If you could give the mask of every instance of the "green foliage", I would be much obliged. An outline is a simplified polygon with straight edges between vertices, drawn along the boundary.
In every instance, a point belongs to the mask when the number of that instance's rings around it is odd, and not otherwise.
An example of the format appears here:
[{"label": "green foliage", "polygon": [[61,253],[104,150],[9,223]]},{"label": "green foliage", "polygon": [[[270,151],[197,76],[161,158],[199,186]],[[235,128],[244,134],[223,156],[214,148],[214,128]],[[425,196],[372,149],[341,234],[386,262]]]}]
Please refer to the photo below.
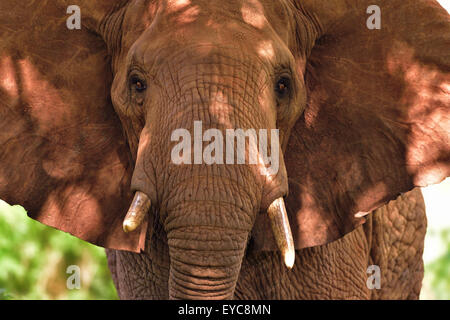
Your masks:
[{"label": "green foliage", "polygon": [[441,239],[447,249],[444,254],[441,255],[436,259],[430,263],[425,266],[425,280],[429,285],[432,289],[434,299],[450,300],[450,230],[444,230],[440,232]]},{"label": "green foliage", "polygon": [[[117,299],[116,291],[113,285],[107,264],[104,250],[74,237],[68,234],[43,225],[27,217],[24,209],[19,206],[11,206],[0,200],[0,300],[9,299]],[[66,283],[71,274],[65,272],[70,265],[78,265],[81,270],[81,289],[68,290]]]}]

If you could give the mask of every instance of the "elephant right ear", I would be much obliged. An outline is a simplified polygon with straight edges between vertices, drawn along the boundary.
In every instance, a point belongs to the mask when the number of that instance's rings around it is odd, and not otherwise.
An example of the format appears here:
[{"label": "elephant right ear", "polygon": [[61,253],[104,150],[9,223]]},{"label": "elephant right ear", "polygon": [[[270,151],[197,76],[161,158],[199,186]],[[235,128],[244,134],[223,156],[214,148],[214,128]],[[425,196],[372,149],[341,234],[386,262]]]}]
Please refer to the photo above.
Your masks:
[{"label": "elephant right ear", "polygon": [[[299,18],[298,28],[304,28],[297,34],[315,34],[315,45],[307,49],[305,80],[307,95],[307,103],[305,111],[292,130],[285,154],[285,161],[289,179],[289,193],[286,202],[296,249],[321,245],[338,239],[365,222],[364,216],[415,187],[438,183],[450,174],[450,16],[436,1],[428,0],[337,0],[333,1],[295,0]],[[261,248],[271,249],[269,241]],[[309,46],[305,41],[297,46]]]},{"label": "elephant right ear", "polygon": [[20,1],[0,1],[0,198],[11,204],[21,204],[28,212],[29,216],[48,225],[72,234],[82,239],[104,247],[138,252],[143,249],[146,229],[146,223],[137,232],[127,235],[122,231],[122,222],[132,198],[129,189],[132,167],[129,149],[123,135],[120,122],[113,109],[110,99],[110,89],[112,78],[110,62],[104,41],[90,27],[95,26],[101,17],[114,10],[118,2],[108,1],[70,1],[78,4],[81,11],[81,29],[69,29],[66,22],[69,17],[65,1]]}]

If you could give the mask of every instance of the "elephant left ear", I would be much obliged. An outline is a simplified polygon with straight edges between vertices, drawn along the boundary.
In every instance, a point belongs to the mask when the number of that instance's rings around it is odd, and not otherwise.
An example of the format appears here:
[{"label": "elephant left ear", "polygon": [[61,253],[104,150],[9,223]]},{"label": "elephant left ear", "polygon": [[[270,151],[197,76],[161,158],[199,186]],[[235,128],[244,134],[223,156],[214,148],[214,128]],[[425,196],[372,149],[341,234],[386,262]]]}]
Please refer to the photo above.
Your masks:
[{"label": "elephant left ear", "polygon": [[69,29],[66,24],[68,17],[64,1],[24,1],[19,4],[12,1],[0,1],[0,198],[11,204],[21,204],[31,217],[43,223],[72,234],[82,239],[104,247],[138,252],[143,248],[146,228],[129,235],[122,231],[122,222],[132,198],[129,190],[132,168],[129,149],[123,135],[120,123],[113,109],[110,98],[112,74],[106,46],[102,39],[85,25],[93,27],[98,18],[114,9],[111,1],[67,1],[67,5],[77,3],[81,14],[81,29]]},{"label": "elephant left ear", "polygon": [[[289,180],[289,195],[286,202],[296,249],[326,244],[338,239],[364,222],[365,215],[414,188],[439,183],[450,174],[450,16],[436,1],[397,0],[371,1],[323,1],[303,0],[295,3],[302,21],[311,21],[315,26],[317,38],[307,60],[305,76],[307,91],[307,108],[292,130],[285,154],[285,159]],[[274,249],[273,242],[259,235],[256,246],[264,249]]]}]

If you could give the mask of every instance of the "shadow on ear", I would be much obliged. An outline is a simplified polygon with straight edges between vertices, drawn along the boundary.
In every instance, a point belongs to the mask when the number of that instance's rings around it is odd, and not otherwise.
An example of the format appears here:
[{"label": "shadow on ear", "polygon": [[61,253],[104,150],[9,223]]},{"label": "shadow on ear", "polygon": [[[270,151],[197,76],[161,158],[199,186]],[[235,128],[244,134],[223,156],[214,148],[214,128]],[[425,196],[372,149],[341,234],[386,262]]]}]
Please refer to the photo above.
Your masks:
[{"label": "shadow on ear", "polygon": [[[308,97],[307,108],[292,130],[285,157],[289,181],[288,211],[296,249],[320,245],[336,240],[366,221],[363,216],[415,187],[438,183],[450,175],[450,15],[435,1],[384,0],[376,2],[381,10],[381,29],[369,30],[365,24],[370,15],[366,11],[372,1],[319,1],[305,0],[297,3],[298,14],[308,17],[316,26],[317,40],[307,61],[305,77]],[[255,247],[266,250],[275,250],[270,231],[263,236],[257,231]],[[259,229],[271,230],[266,219],[257,222]]]},{"label": "shadow on ear", "polygon": [[[138,252],[143,247],[146,225],[139,231],[127,236],[122,230],[122,222],[131,199],[129,188],[131,173],[130,151],[123,137],[121,126],[113,110],[110,100],[110,87],[112,79],[109,59],[103,41],[83,25],[81,30],[69,30],[66,26],[66,11],[47,1],[28,1],[27,5],[19,5],[3,0],[0,5],[0,197],[9,203],[23,205],[30,216],[48,225],[70,233],[82,239],[101,246]],[[86,15],[101,16],[100,10],[112,10],[103,3],[98,9],[91,3],[89,9],[81,12],[91,24],[94,20]]]}]

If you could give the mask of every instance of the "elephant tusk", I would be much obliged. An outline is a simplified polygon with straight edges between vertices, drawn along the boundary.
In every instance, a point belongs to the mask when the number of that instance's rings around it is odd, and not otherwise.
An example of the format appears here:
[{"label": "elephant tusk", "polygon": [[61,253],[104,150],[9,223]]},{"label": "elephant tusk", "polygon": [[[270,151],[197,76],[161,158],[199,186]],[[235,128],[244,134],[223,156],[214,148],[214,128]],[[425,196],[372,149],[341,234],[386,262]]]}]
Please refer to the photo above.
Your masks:
[{"label": "elephant tusk", "polygon": [[132,203],[124,220],[123,225],[123,230],[127,233],[131,232],[137,229],[141,224],[149,210],[151,206],[151,201],[146,194],[142,193],[144,192],[137,191],[135,195]]},{"label": "elephant tusk", "polygon": [[284,198],[279,198],[271,204],[267,210],[276,242],[282,254],[285,264],[287,268],[292,269],[295,259],[295,249],[292,235],[284,201]]}]

